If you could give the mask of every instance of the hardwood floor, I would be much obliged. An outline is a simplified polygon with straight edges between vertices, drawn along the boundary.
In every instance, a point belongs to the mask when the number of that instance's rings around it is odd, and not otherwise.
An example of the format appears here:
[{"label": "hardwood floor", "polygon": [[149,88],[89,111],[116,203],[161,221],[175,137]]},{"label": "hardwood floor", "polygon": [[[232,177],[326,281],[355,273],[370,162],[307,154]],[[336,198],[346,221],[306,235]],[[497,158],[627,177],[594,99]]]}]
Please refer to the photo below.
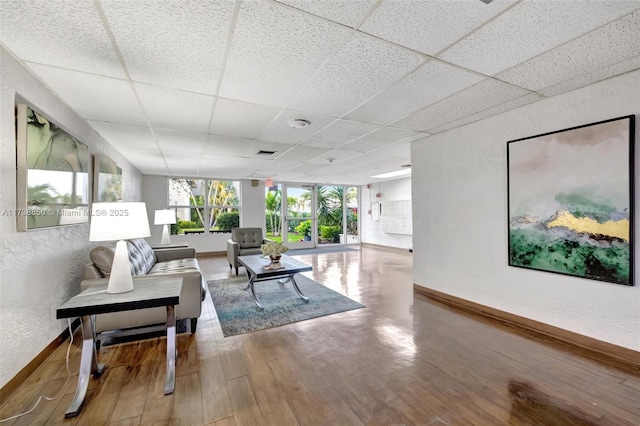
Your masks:
[{"label": "hardwood floor", "polygon": [[[65,356],[68,345],[61,346],[2,407],[0,417],[5,418],[29,409],[41,395],[63,394],[53,401],[42,401],[33,413],[2,424],[7,425],[75,424],[84,425],[364,425],[640,425],[640,375],[603,364],[566,349],[536,340],[520,332],[450,309],[412,291],[412,254],[364,246],[361,251],[301,256],[297,259],[313,264],[314,271],[304,274],[366,305],[366,308],[228,338],[223,338],[209,295],[205,302],[196,335],[179,334],[175,393],[163,396],[166,345],[163,337],[101,348],[98,357],[108,365],[103,376],[91,379],[86,403],[79,417],[65,420],[63,415],[75,391],[80,351],[78,332],[70,352],[71,378],[66,382]],[[226,257],[200,259],[207,280],[229,275]]]}]

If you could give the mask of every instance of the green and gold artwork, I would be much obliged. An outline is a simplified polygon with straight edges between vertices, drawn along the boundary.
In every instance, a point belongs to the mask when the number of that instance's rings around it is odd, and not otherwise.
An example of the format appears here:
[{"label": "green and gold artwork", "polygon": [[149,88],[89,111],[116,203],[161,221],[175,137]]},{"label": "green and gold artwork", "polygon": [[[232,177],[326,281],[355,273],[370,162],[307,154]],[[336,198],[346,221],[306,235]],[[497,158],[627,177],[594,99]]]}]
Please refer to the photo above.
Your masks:
[{"label": "green and gold artwork", "polygon": [[633,285],[633,157],[634,115],[508,142],[509,230],[509,265],[628,285]]}]

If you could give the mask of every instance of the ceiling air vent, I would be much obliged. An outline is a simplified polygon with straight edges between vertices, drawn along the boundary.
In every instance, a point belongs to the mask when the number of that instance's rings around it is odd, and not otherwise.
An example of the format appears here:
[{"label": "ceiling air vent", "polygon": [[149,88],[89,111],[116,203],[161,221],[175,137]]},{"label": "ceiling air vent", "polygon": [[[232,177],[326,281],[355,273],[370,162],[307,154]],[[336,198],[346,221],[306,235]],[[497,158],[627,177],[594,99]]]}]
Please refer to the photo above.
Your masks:
[{"label": "ceiling air vent", "polygon": [[411,167],[411,164],[406,164],[399,166],[402,168],[406,168]]},{"label": "ceiling air vent", "polygon": [[257,155],[263,155],[268,156],[272,155],[276,153],[276,151],[263,150],[259,150],[257,153]]}]

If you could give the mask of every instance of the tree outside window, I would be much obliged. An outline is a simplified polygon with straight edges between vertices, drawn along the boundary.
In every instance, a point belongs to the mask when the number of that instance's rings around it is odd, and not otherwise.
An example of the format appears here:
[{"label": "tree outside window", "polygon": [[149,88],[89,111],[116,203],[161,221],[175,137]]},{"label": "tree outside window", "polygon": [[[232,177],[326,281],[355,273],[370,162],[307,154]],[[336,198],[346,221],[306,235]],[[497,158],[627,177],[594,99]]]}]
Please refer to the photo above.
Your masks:
[{"label": "tree outside window", "polygon": [[229,232],[234,227],[239,227],[240,183],[237,181],[227,181],[208,179],[176,178],[169,178],[169,208],[175,209],[178,223],[172,227],[172,234],[214,233],[223,232]]}]

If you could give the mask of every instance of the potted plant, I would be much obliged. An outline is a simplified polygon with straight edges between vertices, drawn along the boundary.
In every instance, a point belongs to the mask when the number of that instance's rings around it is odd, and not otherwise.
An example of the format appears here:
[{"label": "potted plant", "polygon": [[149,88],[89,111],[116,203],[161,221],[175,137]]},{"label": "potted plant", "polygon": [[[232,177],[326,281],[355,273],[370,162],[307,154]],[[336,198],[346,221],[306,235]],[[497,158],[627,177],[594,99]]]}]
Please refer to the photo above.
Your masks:
[{"label": "potted plant", "polygon": [[311,239],[311,220],[307,220],[300,223],[295,229],[300,235],[302,235],[305,241],[310,241]]},{"label": "potted plant", "polygon": [[288,247],[279,242],[272,241],[268,241],[267,243],[261,245],[261,251],[263,255],[267,256],[271,259],[271,263],[275,264],[279,262],[281,255],[289,250]]}]

